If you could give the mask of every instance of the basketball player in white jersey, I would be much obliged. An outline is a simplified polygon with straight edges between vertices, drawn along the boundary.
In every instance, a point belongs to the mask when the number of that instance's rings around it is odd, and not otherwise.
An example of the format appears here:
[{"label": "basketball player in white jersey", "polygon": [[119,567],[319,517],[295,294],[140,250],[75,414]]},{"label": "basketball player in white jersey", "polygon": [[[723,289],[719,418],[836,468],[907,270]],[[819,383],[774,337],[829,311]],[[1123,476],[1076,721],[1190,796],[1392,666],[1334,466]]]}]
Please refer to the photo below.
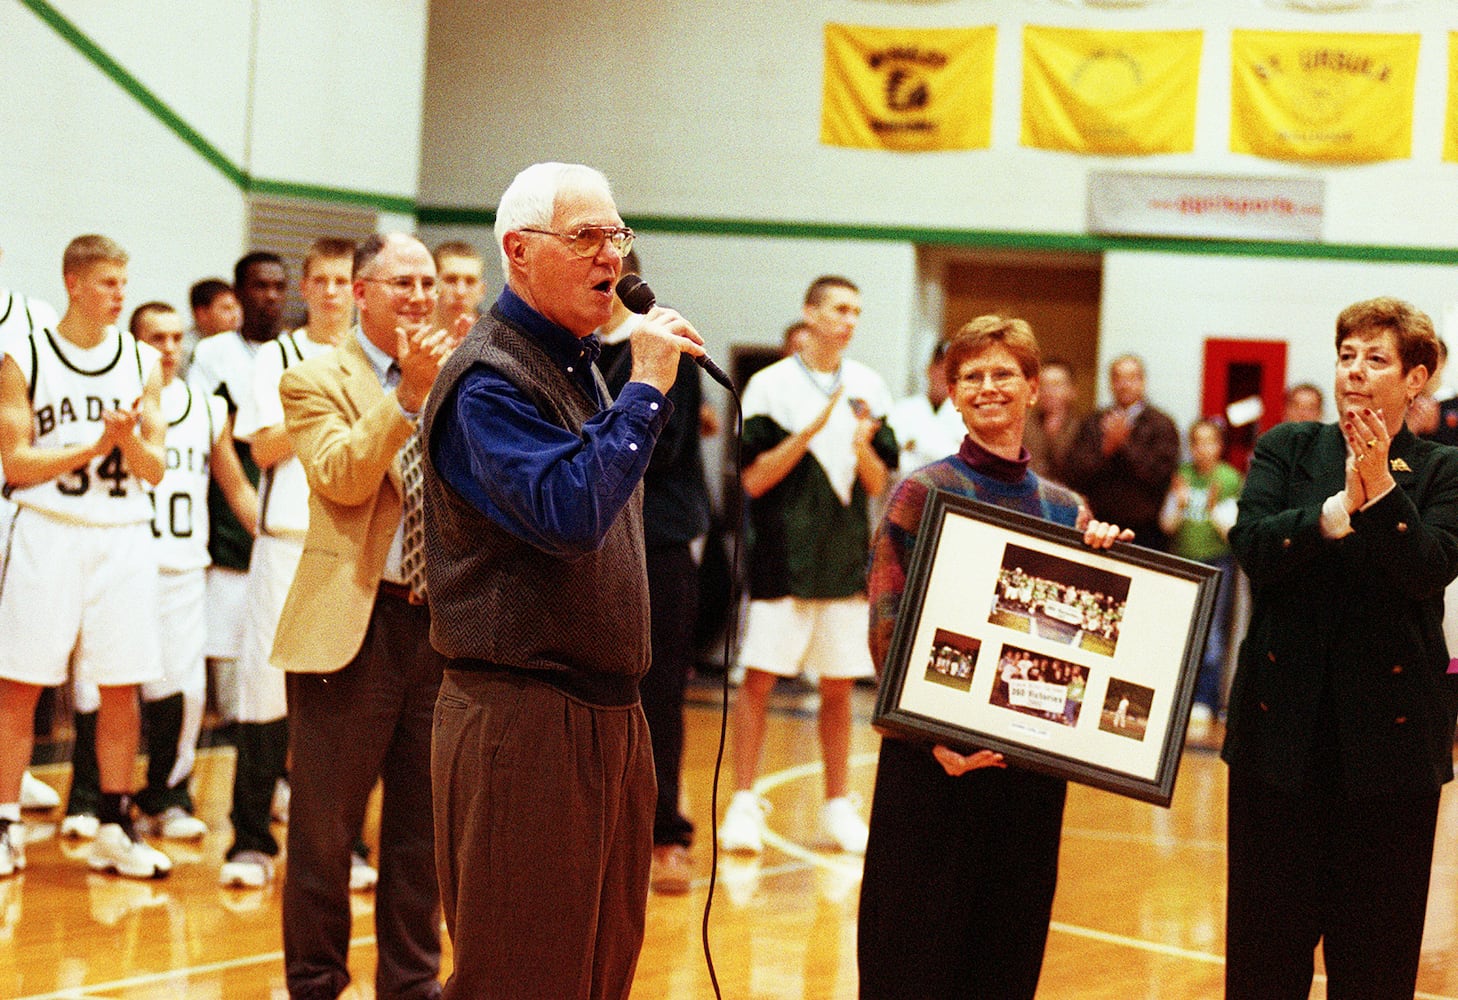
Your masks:
[{"label": "basketball player in white jersey", "polygon": [[[152,492],[152,533],[158,555],[161,679],[140,686],[148,759],[146,783],[136,797],[142,828],[167,839],[197,840],[209,830],[195,815],[189,787],[205,705],[205,570],[210,561],[207,497],[210,478],[216,480],[241,524],[253,533],[257,521],[258,495],[244,473],[229,432],[226,400],[203,394],[179,378],[185,337],[181,316],[166,302],[147,302],[133,312],[129,327],[134,337],[160,352],[163,377],[161,404],[167,427],[165,442],[166,470],[160,484]],[[101,792],[95,780],[95,712],[100,700],[96,685],[77,680],[75,687],[76,724],[75,763],[67,823],[89,815],[82,804],[95,808]]]},{"label": "basketball player in white jersey", "polygon": [[[0,288],[0,358],[5,352],[4,344],[12,337],[28,338],[35,330],[45,327],[53,328],[59,319],[53,307],[41,300]],[[61,804],[59,795],[52,787],[26,771],[22,781],[20,801],[23,810],[50,810]],[[4,551],[4,542],[15,507],[6,496],[0,493],[0,551]],[[0,468],[0,482],[3,482],[3,468]],[[4,250],[0,249],[0,259]]]},{"label": "basketball player in white jersey", "polygon": [[[207,395],[223,395],[236,422],[236,410],[250,392],[254,359],[262,345],[276,338],[282,330],[288,279],[287,267],[276,253],[253,250],[235,263],[233,291],[243,315],[240,327],[203,338],[196,346],[187,378]],[[206,654],[214,678],[219,712],[228,723],[236,719],[236,663],[242,643],[247,594],[246,578],[253,540],[235,520],[218,489],[209,493],[211,567],[208,571],[208,630]],[[261,474],[246,443],[239,441],[236,445],[246,473],[256,486]]]},{"label": "basketball player in white jersey", "polygon": [[78,677],[101,687],[97,745],[102,791],[101,826],[87,861],[90,868],[142,879],[170,872],[171,860],[140,840],[129,815],[140,724],[136,686],[161,676],[156,622],[157,558],[150,531],[151,506],[143,483],[158,484],[164,472],[164,427],[160,407],[162,373],[156,352],[115,326],[125,297],[127,255],[113,240],[93,235],[75,238],[65,250],[62,269],[69,305],[54,329],[42,329],[22,346],[8,342],[0,362],[0,458],[17,508],[9,534],[0,586],[0,788],[0,878],[25,867],[19,800],[21,780],[33,749],[33,711],[42,688],[64,683],[70,665]]},{"label": "basketball player in white jersey", "polygon": [[219,875],[221,885],[254,888],[271,882],[278,845],[270,830],[270,806],[276,780],[285,776],[288,740],[285,673],[268,663],[280,615],[301,556],[309,518],[308,483],[287,434],[277,384],[287,368],[332,349],[349,332],[353,319],[352,264],[355,244],[347,239],[325,238],[314,241],[304,260],[300,291],[307,307],[307,325],[262,344],[255,357],[251,390],[238,400],[235,436],[248,444],[261,471],[259,527],[248,571],[242,638],[235,676],[237,694],[236,761],[231,812],[234,837]]}]

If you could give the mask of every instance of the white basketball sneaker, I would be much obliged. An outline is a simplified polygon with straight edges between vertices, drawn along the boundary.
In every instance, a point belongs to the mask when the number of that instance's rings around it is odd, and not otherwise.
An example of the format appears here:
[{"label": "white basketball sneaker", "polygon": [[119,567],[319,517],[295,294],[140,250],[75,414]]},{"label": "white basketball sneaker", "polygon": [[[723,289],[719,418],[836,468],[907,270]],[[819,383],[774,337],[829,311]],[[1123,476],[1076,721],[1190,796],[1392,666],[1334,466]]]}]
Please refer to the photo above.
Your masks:
[{"label": "white basketball sneaker", "polygon": [[166,855],[148,845],[137,836],[130,824],[106,823],[99,827],[87,864],[92,870],[109,872],[129,878],[148,879],[165,877],[171,870],[172,862]]},{"label": "white basketball sneaker", "polygon": [[766,812],[769,806],[751,790],[738,790],[732,798],[718,832],[720,848],[726,852],[758,854],[762,852]]}]

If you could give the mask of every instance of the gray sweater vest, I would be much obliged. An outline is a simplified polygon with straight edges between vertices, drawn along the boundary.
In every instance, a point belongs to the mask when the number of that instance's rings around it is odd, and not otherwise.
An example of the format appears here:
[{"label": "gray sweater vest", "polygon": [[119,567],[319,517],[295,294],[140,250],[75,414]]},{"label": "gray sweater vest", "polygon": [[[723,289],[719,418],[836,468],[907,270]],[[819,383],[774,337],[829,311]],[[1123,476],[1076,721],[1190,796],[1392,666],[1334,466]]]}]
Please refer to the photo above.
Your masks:
[{"label": "gray sweater vest", "polygon": [[[649,665],[648,597],[643,544],[641,483],[597,550],[570,560],[549,555],[521,540],[485,516],[442,479],[430,460],[424,463],[427,574],[433,647],[452,659],[483,662],[451,666],[531,671],[567,690],[592,692],[602,682],[615,689],[643,674]],[[426,441],[433,441],[437,417],[453,403],[461,379],[473,366],[484,365],[507,379],[529,398],[542,418],[578,434],[597,408],[534,340],[494,311],[475,326],[443,367],[422,416]],[[475,428],[473,434],[489,436],[488,428]],[[608,391],[595,372],[604,399]]]}]

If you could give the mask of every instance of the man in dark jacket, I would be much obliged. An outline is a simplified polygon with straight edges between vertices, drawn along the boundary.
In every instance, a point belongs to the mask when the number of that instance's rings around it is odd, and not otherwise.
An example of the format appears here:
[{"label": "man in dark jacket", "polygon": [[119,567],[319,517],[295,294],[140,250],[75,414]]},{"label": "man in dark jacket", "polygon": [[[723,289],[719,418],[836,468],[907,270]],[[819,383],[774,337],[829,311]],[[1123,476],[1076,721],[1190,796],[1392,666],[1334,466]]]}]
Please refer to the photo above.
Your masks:
[{"label": "man in dark jacket", "polygon": [[1180,435],[1171,417],[1149,404],[1145,397],[1145,370],[1142,360],[1132,354],[1117,357],[1109,367],[1110,388],[1115,404],[1085,418],[1063,463],[1067,484],[1086,496],[1096,519],[1117,523],[1135,531],[1134,543],[1163,551],[1168,543],[1158,524],[1158,516],[1180,456]]}]

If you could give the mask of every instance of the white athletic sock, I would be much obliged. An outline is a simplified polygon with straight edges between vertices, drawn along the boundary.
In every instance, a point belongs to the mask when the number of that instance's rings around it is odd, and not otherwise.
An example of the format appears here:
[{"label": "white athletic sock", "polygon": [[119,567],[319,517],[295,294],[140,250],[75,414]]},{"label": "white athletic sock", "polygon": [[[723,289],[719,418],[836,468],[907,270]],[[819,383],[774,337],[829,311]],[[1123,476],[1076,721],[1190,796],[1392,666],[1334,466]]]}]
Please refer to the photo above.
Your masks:
[{"label": "white athletic sock", "polygon": [[0,803],[0,820],[7,820],[17,823],[21,821],[21,808],[19,802],[13,802],[9,803]]}]

